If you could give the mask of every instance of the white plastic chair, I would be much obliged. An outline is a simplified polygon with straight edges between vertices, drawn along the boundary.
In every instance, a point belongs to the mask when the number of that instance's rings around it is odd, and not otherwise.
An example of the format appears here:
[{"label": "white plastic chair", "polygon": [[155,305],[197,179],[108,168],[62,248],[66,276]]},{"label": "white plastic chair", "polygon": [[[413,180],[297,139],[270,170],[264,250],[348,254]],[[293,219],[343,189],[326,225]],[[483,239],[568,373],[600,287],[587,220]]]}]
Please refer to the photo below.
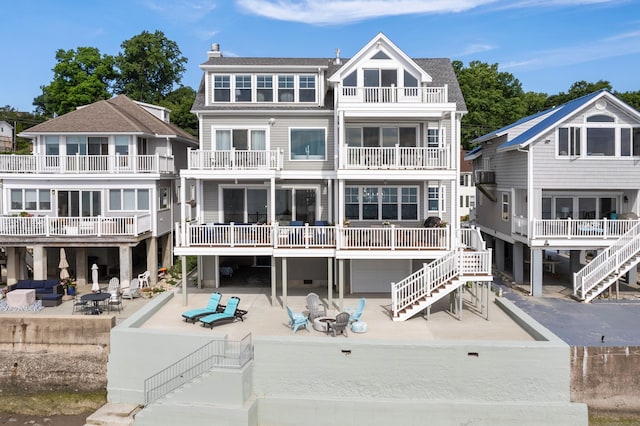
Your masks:
[{"label": "white plastic chair", "polygon": [[138,275],[138,279],[140,283],[140,286],[141,288],[150,286],[149,280],[150,276],[150,272],[148,271],[146,271],[141,274]]}]

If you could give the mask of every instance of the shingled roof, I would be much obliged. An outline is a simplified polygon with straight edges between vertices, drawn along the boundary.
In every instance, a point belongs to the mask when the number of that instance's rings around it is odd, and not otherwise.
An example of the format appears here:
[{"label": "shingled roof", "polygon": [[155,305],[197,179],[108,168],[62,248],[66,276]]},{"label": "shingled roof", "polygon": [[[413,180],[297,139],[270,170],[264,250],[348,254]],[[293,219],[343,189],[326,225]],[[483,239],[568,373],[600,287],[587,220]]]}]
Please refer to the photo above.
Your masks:
[{"label": "shingled roof", "polygon": [[[211,57],[200,67],[206,70],[213,68],[225,69],[226,68],[240,70],[246,67],[251,68],[258,67],[266,69],[272,66],[274,70],[282,70],[299,67],[305,67],[316,68],[321,67],[327,69],[327,76],[331,76],[341,67],[348,63],[348,58],[342,58],[340,64],[336,64],[334,58],[294,58],[224,57]],[[432,77],[433,81],[430,85],[435,87],[448,85],[449,102],[454,102],[458,111],[466,112],[467,110],[462,93],[450,60],[446,58],[420,58],[412,60]],[[206,106],[205,101],[204,74],[192,109],[196,111],[207,110],[222,110],[247,109],[244,105],[236,106],[227,104],[218,106]],[[306,109],[318,109],[318,106],[312,107],[300,105],[284,107],[277,105],[260,104],[261,109],[275,109],[280,110],[293,109],[297,110]],[[323,108],[332,109],[333,103],[323,106]]]},{"label": "shingled roof", "polygon": [[113,98],[96,102],[27,129],[21,134],[30,135],[50,133],[60,134],[83,133],[132,133],[154,135],[171,136],[192,142],[198,142],[193,136],[176,126],[160,119],[132,100],[124,95],[119,95]]}]

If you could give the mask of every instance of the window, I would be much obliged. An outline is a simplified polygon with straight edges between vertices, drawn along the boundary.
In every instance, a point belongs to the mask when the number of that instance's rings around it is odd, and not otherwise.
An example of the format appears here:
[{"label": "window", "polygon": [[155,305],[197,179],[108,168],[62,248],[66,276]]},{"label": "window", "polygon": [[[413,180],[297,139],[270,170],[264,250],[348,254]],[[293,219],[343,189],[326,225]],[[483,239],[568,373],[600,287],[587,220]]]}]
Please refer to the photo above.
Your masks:
[{"label": "window", "polygon": [[278,77],[278,102],[294,102],[294,75],[282,75]]},{"label": "window", "polygon": [[586,143],[587,156],[615,156],[615,128],[587,128]]},{"label": "window", "polygon": [[558,156],[580,156],[580,128],[576,127],[569,127],[567,128],[559,128],[558,133]]},{"label": "window", "polygon": [[290,129],[290,156],[291,160],[313,160],[317,161],[326,159],[326,129]]},{"label": "window", "polygon": [[640,156],[640,128],[620,128],[621,136],[621,156]]},{"label": "window", "polygon": [[299,78],[299,102],[316,102],[316,81],[314,75],[301,75]]},{"label": "window", "polygon": [[[111,189],[109,192],[109,208],[113,211],[149,211],[149,189]],[[168,188],[161,188],[166,191]],[[161,205],[161,208],[166,208]]]},{"label": "window", "polygon": [[357,74],[356,70],[345,77],[343,81],[343,86],[346,87],[356,87],[357,85]]},{"label": "window", "polygon": [[440,145],[439,129],[438,127],[431,124],[429,124],[429,126],[427,130],[427,147],[430,148],[438,148]]},{"label": "window", "polygon": [[10,196],[11,210],[29,211],[46,210],[51,210],[51,195],[49,189],[11,189]]},{"label": "window", "polygon": [[417,220],[418,214],[418,187],[400,187],[382,186],[380,187],[345,187],[345,215],[346,219],[361,220],[379,221],[388,220]]},{"label": "window", "polygon": [[273,77],[270,75],[257,75],[257,102],[273,102]]},{"label": "window", "polygon": [[235,77],[235,88],[236,86],[235,95],[235,102],[251,102],[251,75],[239,75]]},{"label": "window", "polygon": [[161,209],[165,209],[169,208],[169,202],[170,204],[169,195],[169,189],[165,187],[161,187],[158,191],[159,197],[159,208]]},{"label": "window", "polygon": [[117,154],[124,155],[128,155],[129,153],[129,137],[127,136],[116,136],[115,139],[115,153]]},{"label": "window", "polygon": [[508,221],[510,213],[509,212],[509,194],[507,193],[502,193],[502,220],[504,221]]},{"label": "window", "polygon": [[230,75],[214,75],[214,102],[230,102]]},{"label": "window", "polygon": [[266,131],[262,129],[215,129],[215,150],[226,151],[233,149],[232,147],[238,150],[266,150]]},{"label": "window", "polygon": [[45,155],[59,155],[59,137],[57,136],[46,136],[45,139]]},{"label": "window", "polygon": [[429,187],[428,188],[428,198],[427,203],[428,207],[428,211],[432,212],[433,211],[440,211],[439,187],[431,186]]},{"label": "window", "polygon": [[67,155],[77,155],[75,154],[83,155],[87,155],[87,144],[86,137],[70,136],[67,139]]}]

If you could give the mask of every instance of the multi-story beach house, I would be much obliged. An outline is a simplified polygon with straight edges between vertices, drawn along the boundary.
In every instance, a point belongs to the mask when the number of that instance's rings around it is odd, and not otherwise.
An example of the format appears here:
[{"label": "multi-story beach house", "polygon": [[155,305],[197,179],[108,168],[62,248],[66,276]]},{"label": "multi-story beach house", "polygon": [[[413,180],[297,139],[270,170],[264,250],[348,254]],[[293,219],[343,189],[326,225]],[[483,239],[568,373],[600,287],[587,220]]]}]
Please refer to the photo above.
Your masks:
[{"label": "multi-story beach house", "polygon": [[181,172],[182,218],[177,228],[175,255],[199,255],[201,286],[218,286],[241,265],[270,267],[273,301],[279,291],[286,305],[287,287],[325,288],[329,300],[350,293],[391,293],[394,320],[408,318],[471,280],[490,281],[490,251],[486,250],[476,229],[459,229],[460,119],[467,110],[449,59],[411,59],[382,33],[377,35],[349,59],[342,59],[338,49],[334,58],[295,58],[225,57],[215,43],[201,67],[204,75],[192,110],[199,117],[200,149],[189,151],[187,168]]},{"label": "multi-story beach house", "polygon": [[125,287],[133,275],[149,270],[152,282],[157,276],[158,265],[168,266],[172,265],[173,227],[179,216],[177,198],[179,170],[186,167],[186,148],[198,146],[195,138],[170,123],[168,110],[162,107],[136,102],[121,94],[111,99],[93,103],[25,130],[19,135],[33,140],[33,155],[0,155],[0,193],[2,197],[2,215],[0,219],[0,237],[7,254],[7,280],[9,284],[26,277],[30,267],[35,280],[59,277],[59,260],[62,248],[70,266],[70,272],[79,283],[84,283],[93,264],[99,267],[99,279],[116,275]]},{"label": "multi-story beach house", "polygon": [[[529,269],[532,296],[541,296],[543,270],[553,272],[556,263],[555,254],[569,252],[570,275],[567,280],[577,298],[589,302],[624,276],[631,283],[637,283],[637,266],[640,247],[640,225],[637,219],[640,181],[638,161],[640,154],[640,113],[604,89],[523,119],[476,139],[478,146],[465,157],[472,160],[478,194],[476,223],[493,249],[496,269],[511,272],[515,281],[522,284]],[[594,258],[585,265],[585,252],[595,254]]]}]

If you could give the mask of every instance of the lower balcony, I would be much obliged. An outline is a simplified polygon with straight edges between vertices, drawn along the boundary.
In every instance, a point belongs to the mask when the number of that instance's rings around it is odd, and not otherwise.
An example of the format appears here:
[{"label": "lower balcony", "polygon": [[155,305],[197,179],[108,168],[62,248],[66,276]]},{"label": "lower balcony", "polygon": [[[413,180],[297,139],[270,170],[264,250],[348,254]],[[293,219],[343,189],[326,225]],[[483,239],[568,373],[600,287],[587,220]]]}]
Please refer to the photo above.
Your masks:
[{"label": "lower balcony", "polygon": [[176,225],[177,233],[176,238],[177,246],[186,247],[224,247],[231,248],[246,247],[280,249],[320,249],[353,250],[450,250],[449,228],[403,228],[392,225],[386,226],[382,225],[368,228],[333,226],[290,226],[251,224],[198,224],[188,223],[183,234],[180,224]]},{"label": "lower balcony", "polygon": [[341,168],[355,170],[361,169],[382,170],[441,170],[450,168],[451,164],[448,148],[402,147],[398,145],[391,147],[351,147],[344,145],[340,156],[341,160]]},{"label": "lower balcony", "polygon": [[24,238],[35,237],[44,237],[89,236],[93,237],[110,236],[136,236],[151,230],[151,214],[137,216],[121,217],[81,217],[17,216],[8,216],[0,217],[0,236],[7,237],[20,237]]}]

